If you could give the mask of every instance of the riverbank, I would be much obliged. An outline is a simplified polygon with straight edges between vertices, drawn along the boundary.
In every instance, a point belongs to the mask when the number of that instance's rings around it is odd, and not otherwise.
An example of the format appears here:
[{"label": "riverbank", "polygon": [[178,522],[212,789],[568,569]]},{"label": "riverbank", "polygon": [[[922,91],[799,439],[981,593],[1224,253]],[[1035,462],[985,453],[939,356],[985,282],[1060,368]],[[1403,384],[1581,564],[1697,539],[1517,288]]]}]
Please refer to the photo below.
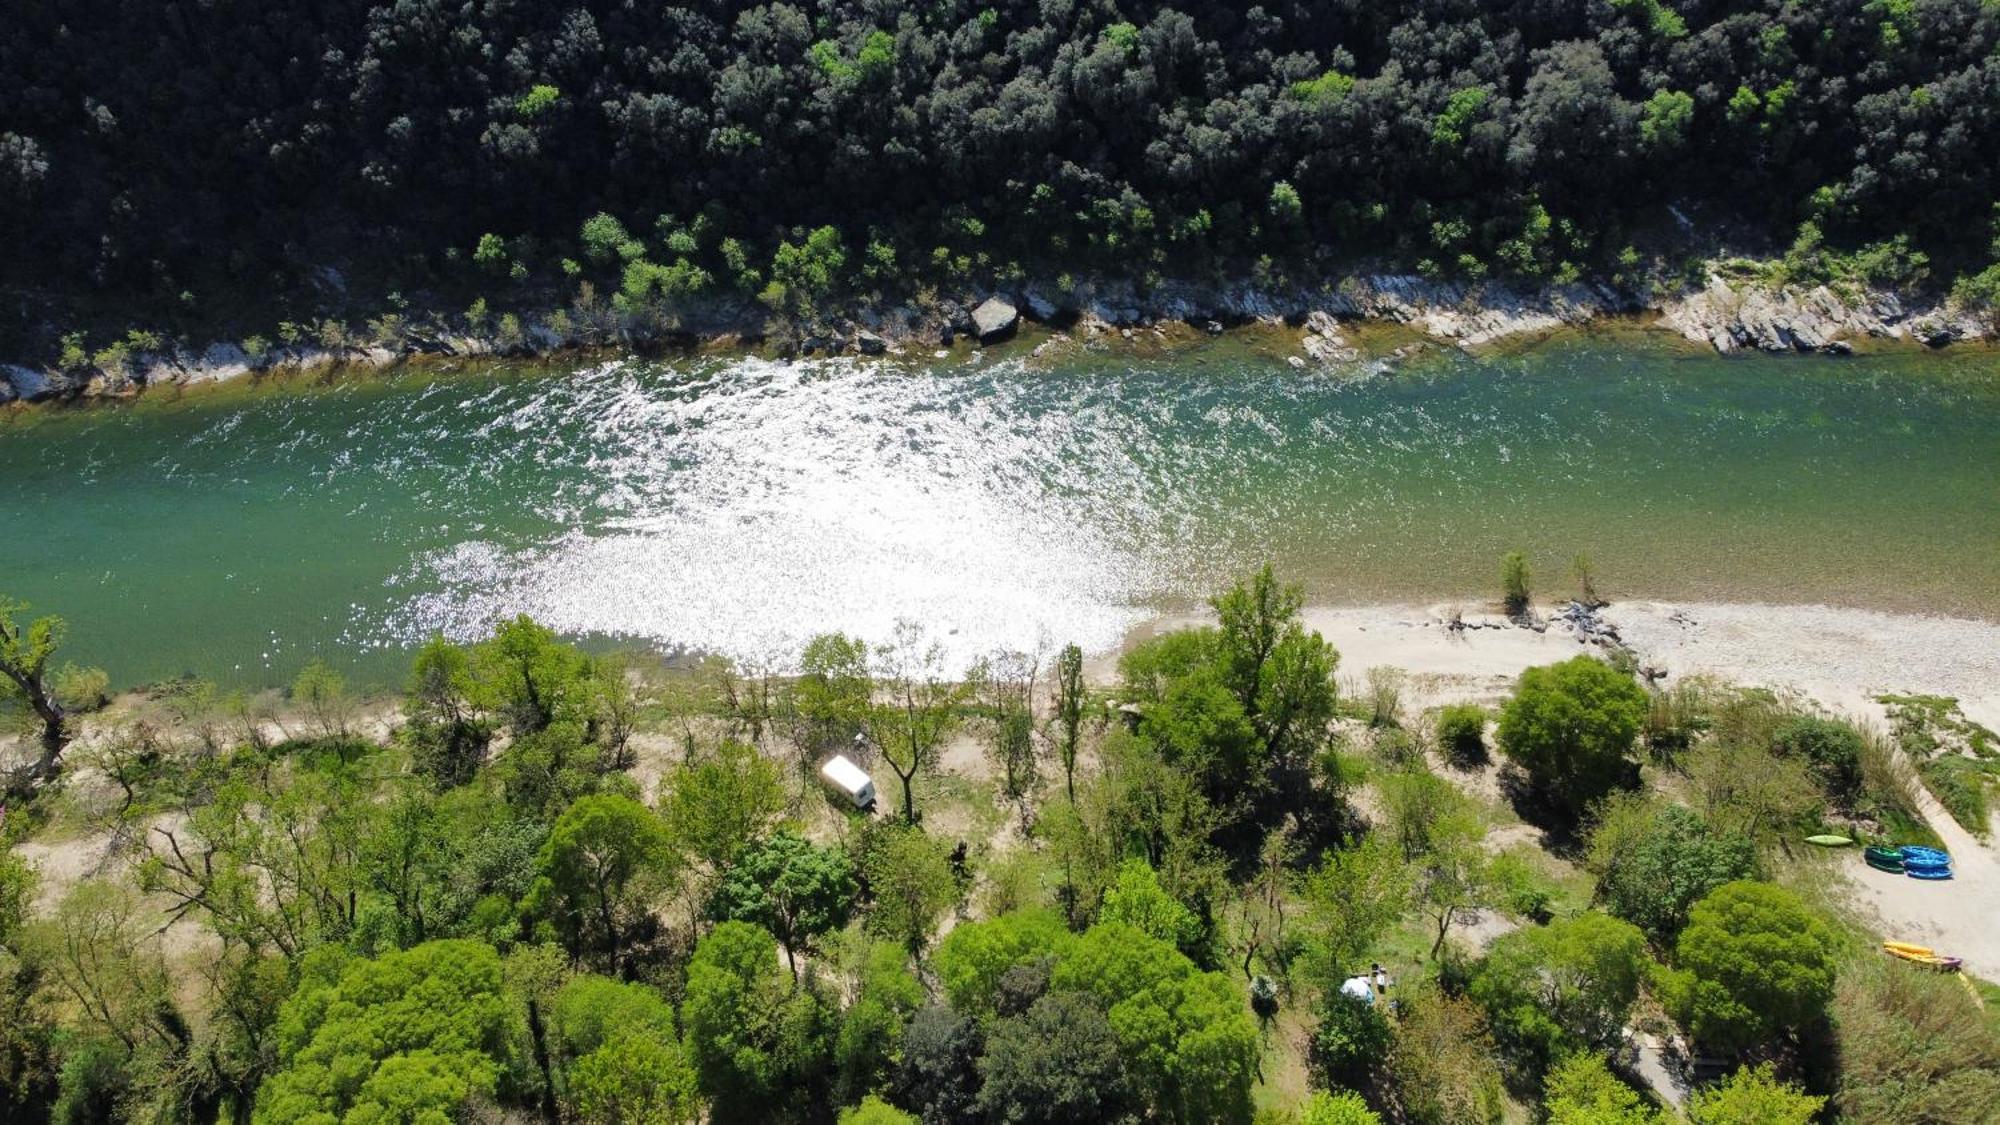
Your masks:
[{"label": "riverbank", "polygon": [[[1364,692],[1371,668],[1398,669],[1407,714],[1463,700],[1496,706],[1510,695],[1520,671],[1616,643],[1629,649],[1643,673],[1664,688],[1698,675],[1795,695],[1830,712],[1885,732],[1890,723],[1878,696],[1892,692],[1955,696],[1966,719],[2000,728],[2000,624],[1960,618],[1895,614],[1824,606],[1634,601],[1614,603],[1593,615],[1557,612],[1518,621],[1477,610],[1477,601],[1456,604],[1307,607],[1302,617],[1341,653],[1338,671],[1345,695]],[[2000,856],[1954,821],[1926,789],[1912,786],[1919,813],[1954,857],[1955,880],[1942,886],[1868,869],[1854,848],[1821,856],[1836,879],[1840,896],[1873,932],[1946,950],[1987,979],[2000,978],[2000,935],[1991,924],[2000,914]],[[1115,682],[1115,655],[1107,654],[1092,663],[1094,676],[1107,684]],[[1202,620],[1191,617],[1150,623],[1127,640]]]},{"label": "riverbank", "polygon": [[1331,282],[1287,287],[1171,281],[1144,288],[1129,281],[1105,280],[1063,285],[1037,281],[903,301],[862,302],[807,318],[778,317],[749,299],[724,299],[622,312],[589,295],[538,310],[487,317],[400,312],[368,319],[365,333],[326,321],[307,339],[295,328],[290,343],[257,338],[121,352],[61,368],[0,362],[0,403],[129,397],[148,390],[285,374],[381,369],[461,357],[535,358],[587,352],[731,351],[772,356],[917,353],[968,339],[982,346],[1004,343],[1032,323],[1068,336],[1126,338],[1145,331],[1219,333],[1248,324],[1293,331],[1296,367],[1335,367],[1369,359],[1347,336],[1352,326],[1395,323],[1442,345],[1474,350],[1617,318],[1722,352],[1846,354],[1878,343],[1933,347],[1995,338],[1995,319],[1940,301],[1911,301],[1885,290],[1777,285],[1717,264],[1699,288],[1626,287],[1587,283],[1529,288],[1502,283],[1466,284],[1392,273],[1354,274]]},{"label": "riverbank", "polygon": [[[1370,668],[1392,667],[1409,674],[1408,687],[1419,707],[1459,701],[1495,702],[1509,693],[1521,670],[1620,643],[1664,687],[1699,674],[1799,694],[1835,711],[1878,724],[1886,719],[1878,695],[1916,693],[1956,696],[1967,719],[2000,729],[2000,623],[1967,618],[1902,614],[1818,605],[1619,601],[1587,619],[1550,612],[1520,622],[1485,610],[1476,598],[1459,603],[1307,607],[1303,620],[1341,652],[1338,676],[1359,686]],[[1164,618],[1143,626],[1127,641],[1196,622],[1191,618]],[[1108,677],[1116,659],[1106,656],[1096,667]]]}]

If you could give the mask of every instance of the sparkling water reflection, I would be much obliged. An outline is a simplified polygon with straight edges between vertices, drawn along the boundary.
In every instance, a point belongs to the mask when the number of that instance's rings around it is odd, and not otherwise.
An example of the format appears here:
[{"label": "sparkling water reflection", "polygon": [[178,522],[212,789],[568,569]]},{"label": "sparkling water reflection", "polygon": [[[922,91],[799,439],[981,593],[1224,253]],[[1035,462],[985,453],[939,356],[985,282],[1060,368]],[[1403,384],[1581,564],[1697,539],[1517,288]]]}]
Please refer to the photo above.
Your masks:
[{"label": "sparkling water reflection", "polygon": [[1070,639],[1100,649],[1158,610],[1185,608],[1230,575],[1269,557],[1327,601],[1476,596],[1505,548],[1528,548],[1555,589],[1572,554],[1588,550],[1611,591],[1652,596],[1846,603],[1996,616],[2000,595],[2000,361],[1992,352],[1829,361],[1723,360],[1628,340],[1571,339],[1484,361],[1442,352],[1379,378],[1306,375],[1229,338],[1163,358],[1088,352],[1053,363],[987,355],[918,362],[614,361],[556,375],[498,365],[465,374],[415,373],[311,387],[238,388],[121,408],[39,414],[0,424],[0,586],[72,618],[81,654],[129,682],[183,671],[248,681],[284,678],[313,652],[390,680],[409,646],[434,632],[474,638],[502,616],[526,612],[576,635],[707,649],[780,664],[812,633],[833,628],[885,639],[898,617],[924,620],[957,656]]}]

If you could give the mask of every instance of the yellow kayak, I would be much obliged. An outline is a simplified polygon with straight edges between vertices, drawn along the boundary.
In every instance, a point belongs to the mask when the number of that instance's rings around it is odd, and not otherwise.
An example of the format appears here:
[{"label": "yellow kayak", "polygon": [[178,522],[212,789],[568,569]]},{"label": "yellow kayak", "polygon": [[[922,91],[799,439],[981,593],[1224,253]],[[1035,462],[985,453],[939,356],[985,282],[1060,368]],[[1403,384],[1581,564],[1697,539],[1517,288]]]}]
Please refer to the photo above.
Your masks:
[{"label": "yellow kayak", "polygon": [[1962,964],[1961,959],[1937,954],[1932,948],[1905,942],[1885,941],[1883,947],[1886,953],[1914,964],[1945,971],[1957,970]]}]

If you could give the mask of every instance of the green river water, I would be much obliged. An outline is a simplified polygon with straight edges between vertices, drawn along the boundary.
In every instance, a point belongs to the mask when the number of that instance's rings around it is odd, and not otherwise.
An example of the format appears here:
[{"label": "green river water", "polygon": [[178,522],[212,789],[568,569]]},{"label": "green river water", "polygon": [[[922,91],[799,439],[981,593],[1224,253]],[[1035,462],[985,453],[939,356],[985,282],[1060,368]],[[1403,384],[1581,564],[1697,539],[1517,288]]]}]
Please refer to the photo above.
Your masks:
[{"label": "green river water", "polygon": [[317,653],[373,685],[397,681],[410,644],[434,632],[474,637],[499,615],[523,612],[602,643],[704,648],[780,663],[812,633],[833,628],[885,639],[899,617],[921,620],[960,655],[1074,639],[1100,649],[1155,612],[1186,609],[1218,583],[1268,557],[1321,603],[1474,598],[1491,593],[1502,551],[1524,548],[1554,593],[1575,553],[1588,551],[1610,596],[1840,604],[2000,618],[2000,352],[1894,352],[1849,359],[1714,357],[1649,334],[1577,334],[1479,360],[1436,348],[1388,373],[1323,375],[1287,367],[1279,339],[1239,333],[1154,355],[1126,349],[1031,361],[1026,347],[900,361],[628,360],[560,370],[489,363],[324,381],[285,380],[0,417],[0,588],[71,621],[73,658],[106,667],[120,685],[189,672],[236,684],[281,682]]}]

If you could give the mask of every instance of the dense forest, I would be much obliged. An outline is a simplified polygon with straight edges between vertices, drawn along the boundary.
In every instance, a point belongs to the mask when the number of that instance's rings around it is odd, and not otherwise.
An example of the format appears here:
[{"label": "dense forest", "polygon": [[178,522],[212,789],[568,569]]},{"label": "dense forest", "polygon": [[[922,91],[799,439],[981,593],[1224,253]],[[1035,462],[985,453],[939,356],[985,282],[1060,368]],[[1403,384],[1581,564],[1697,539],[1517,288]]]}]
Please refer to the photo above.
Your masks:
[{"label": "dense forest", "polygon": [[[834,634],[813,640],[793,676],[774,677],[713,662],[676,670],[580,651],[523,617],[476,645],[426,645],[399,700],[356,700],[326,664],[310,665],[281,697],[181,679],[106,701],[103,677],[60,663],[61,623],[0,607],[0,669],[21,711],[25,756],[0,833],[0,1118],[70,1122],[550,1122],[1129,1123],[1699,1125],[1987,1123],[2000,1115],[2000,1030],[1993,987],[1885,959],[1798,836],[1827,829],[1929,840],[1890,740],[1773,694],[1704,681],[1650,688],[1615,652],[1529,669],[1493,711],[1466,700],[1419,711],[1389,668],[1342,686],[1338,652],[1299,622],[1300,596],[1265,570],[1213,599],[1214,625],[1162,634],[1127,651],[1113,680],[1087,680],[1081,653],[997,654],[962,675],[912,625],[881,646]],[[1696,1080],[1677,1108],[1659,1104],[1634,1047],[1644,1040],[1686,1043]],[[878,808],[858,809],[815,777],[834,752],[857,755],[882,786]]]},{"label": "dense forest", "polygon": [[[795,308],[823,294],[1109,273],[1135,280],[1212,272],[1268,280],[1359,260],[1467,279],[1679,276],[1693,254],[1738,250],[1783,259],[1796,276],[1858,275],[1889,286],[1975,276],[1993,263],[2000,126],[2000,7],[1988,0],[1449,0],[1386,6],[1350,0],[1173,6],[1093,0],[653,4],[331,0],[309,5],[22,0],[0,39],[0,284],[19,295],[6,315],[48,352],[67,308],[116,300],[145,311],[144,331],[229,322],[231,304],[277,297],[295,319],[337,309],[343,293],[373,314],[428,294],[562,304],[583,280],[638,304],[736,293]],[[1991,297],[2000,271],[1964,288]]]}]

